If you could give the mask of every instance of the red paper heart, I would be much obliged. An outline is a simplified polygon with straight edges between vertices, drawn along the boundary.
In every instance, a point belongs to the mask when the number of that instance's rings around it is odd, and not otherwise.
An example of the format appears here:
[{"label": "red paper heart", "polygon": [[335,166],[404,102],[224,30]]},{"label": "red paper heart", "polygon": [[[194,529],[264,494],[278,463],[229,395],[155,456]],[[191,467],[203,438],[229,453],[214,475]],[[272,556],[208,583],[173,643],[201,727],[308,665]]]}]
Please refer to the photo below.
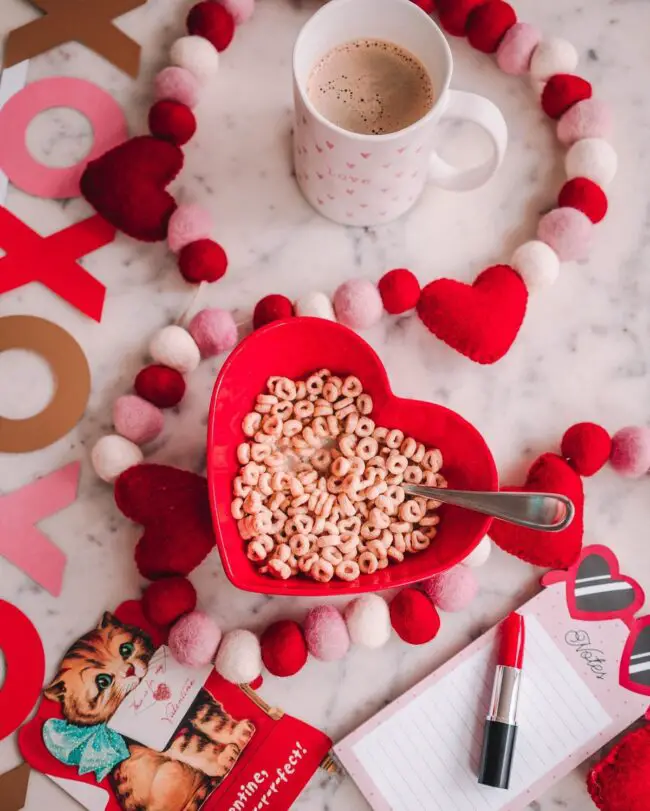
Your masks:
[{"label": "red paper heart", "polygon": [[587,784],[592,800],[601,811],[648,811],[650,792],[650,726],[645,726],[626,735],[589,774]]},{"label": "red paper heart", "polygon": [[520,276],[508,265],[497,265],[482,271],[471,286],[445,277],[434,281],[423,289],[417,308],[418,315],[426,327],[441,340],[472,360],[482,364],[494,363],[505,355],[515,340],[525,315],[528,295],[526,287]]},{"label": "red paper heart", "polygon": [[138,568],[142,575],[152,580],[171,575],[187,575],[202,562],[215,545],[206,479],[193,473],[162,465],[144,464],[133,467],[121,474],[115,485],[115,500],[118,507],[128,518],[144,526],[145,530],[136,548],[135,557]]},{"label": "red paper heart", "polygon": [[490,530],[490,536],[499,547],[531,564],[552,568],[565,569],[575,563],[581,552],[583,533],[584,496],[581,479],[563,459],[555,454],[547,453],[539,457],[530,468],[525,484],[521,487],[506,487],[501,489],[508,491],[548,492],[565,495],[573,501],[576,511],[573,521],[566,529],[557,533],[547,533],[515,526],[504,522],[495,520]]},{"label": "red paper heart", "polygon": [[104,219],[128,235],[142,241],[154,242],[166,239],[169,220],[177,205],[175,200],[165,189],[180,172],[184,162],[183,152],[177,145],[149,136],[139,136],[131,139],[109,151],[96,160],[89,163],[82,176],[80,186],[83,195]]}]

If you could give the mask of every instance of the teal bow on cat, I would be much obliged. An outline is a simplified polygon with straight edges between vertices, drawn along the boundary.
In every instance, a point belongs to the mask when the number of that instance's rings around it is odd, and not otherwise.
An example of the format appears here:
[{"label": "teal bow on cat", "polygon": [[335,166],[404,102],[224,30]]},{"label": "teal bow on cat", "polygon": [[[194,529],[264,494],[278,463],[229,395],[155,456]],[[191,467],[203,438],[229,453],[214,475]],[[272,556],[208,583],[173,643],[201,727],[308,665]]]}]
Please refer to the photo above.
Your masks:
[{"label": "teal bow on cat", "polygon": [[73,725],[62,719],[48,719],[43,726],[43,740],[48,751],[59,761],[67,765],[78,766],[79,775],[83,775],[94,772],[98,783],[102,781],[117,765],[130,757],[130,753],[121,735],[110,729],[104,724],[82,727]]}]

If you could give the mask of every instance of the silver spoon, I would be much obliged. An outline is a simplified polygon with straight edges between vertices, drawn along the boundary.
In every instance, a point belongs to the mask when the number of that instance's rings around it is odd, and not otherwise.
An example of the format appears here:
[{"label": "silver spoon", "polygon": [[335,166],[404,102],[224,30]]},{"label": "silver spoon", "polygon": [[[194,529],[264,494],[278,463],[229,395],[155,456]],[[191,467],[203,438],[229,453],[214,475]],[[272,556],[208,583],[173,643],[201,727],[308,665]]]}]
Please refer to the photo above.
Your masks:
[{"label": "silver spoon", "polygon": [[409,484],[404,484],[403,489],[410,495],[421,496],[491,516],[510,523],[531,529],[547,532],[558,532],[568,527],[575,515],[575,508],[572,501],[563,495],[544,493],[515,492],[473,491],[454,490]]}]

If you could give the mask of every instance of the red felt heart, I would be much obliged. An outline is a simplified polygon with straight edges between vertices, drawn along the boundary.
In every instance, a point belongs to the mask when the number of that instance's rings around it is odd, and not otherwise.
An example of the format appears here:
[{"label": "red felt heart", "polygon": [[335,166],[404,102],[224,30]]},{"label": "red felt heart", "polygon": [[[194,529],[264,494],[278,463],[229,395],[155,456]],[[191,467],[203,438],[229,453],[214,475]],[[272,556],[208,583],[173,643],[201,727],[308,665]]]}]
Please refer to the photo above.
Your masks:
[{"label": "red felt heart", "polygon": [[184,162],[183,151],[175,144],[149,136],[139,136],[131,139],[109,151],[96,160],[89,163],[82,176],[80,186],[83,195],[104,219],[128,235],[142,241],[154,242],[166,239],[169,220],[177,205],[175,200],[165,189],[180,172]]},{"label": "red felt heart", "polygon": [[528,295],[526,287],[520,276],[508,265],[497,265],[482,271],[471,286],[445,277],[434,281],[423,289],[417,307],[418,315],[426,327],[441,340],[472,360],[482,364],[494,363],[505,355],[515,340],[525,315]]},{"label": "red felt heart", "polygon": [[650,726],[645,726],[626,735],[589,774],[587,784],[592,800],[601,811],[647,811],[650,794]]},{"label": "red felt heart", "polygon": [[550,568],[566,569],[577,560],[581,552],[583,533],[584,494],[581,479],[563,459],[555,454],[547,453],[539,457],[530,468],[525,484],[521,487],[506,487],[501,489],[509,491],[547,492],[565,495],[573,501],[576,511],[573,521],[566,529],[557,533],[547,533],[515,526],[504,522],[495,520],[490,530],[490,536],[499,547],[529,563]]},{"label": "red felt heart", "polygon": [[144,464],[130,468],[117,479],[115,486],[115,500],[118,507],[128,518],[144,526],[145,530],[136,548],[135,557],[138,568],[142,575],[152,580],[171,575],[187,575],[202,562],[215,544],[206,482],[204,478],[193,473],[162,465]]}]

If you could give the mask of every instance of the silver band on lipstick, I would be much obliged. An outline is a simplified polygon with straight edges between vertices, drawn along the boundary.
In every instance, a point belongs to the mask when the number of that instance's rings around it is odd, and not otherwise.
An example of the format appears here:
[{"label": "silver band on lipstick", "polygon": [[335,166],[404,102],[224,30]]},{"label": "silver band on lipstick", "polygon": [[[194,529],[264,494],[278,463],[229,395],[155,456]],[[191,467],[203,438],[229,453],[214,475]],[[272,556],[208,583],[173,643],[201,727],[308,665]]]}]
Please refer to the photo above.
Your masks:
[{"label": "silver band on lipstick", "polygon": [[522,671],[516,668],[499,665],[496,670],[494,685],[487,720],[512,725],[517,724],[517,713]]}]

